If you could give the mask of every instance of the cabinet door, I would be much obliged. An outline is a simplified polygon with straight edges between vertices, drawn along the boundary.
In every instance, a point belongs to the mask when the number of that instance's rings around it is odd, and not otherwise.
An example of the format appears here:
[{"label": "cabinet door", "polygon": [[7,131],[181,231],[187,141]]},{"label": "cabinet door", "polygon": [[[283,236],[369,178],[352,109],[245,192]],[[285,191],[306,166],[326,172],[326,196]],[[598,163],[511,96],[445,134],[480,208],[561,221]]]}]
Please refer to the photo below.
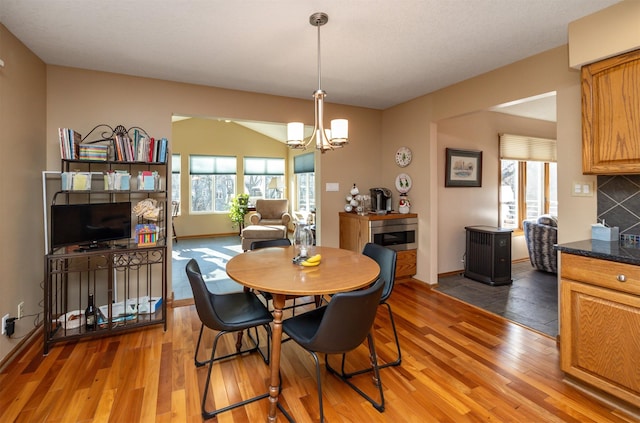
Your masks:
[{"label": "cabinet door", "polygon": [[364,219],[360,219],[346,215],[341,214],[339,219],[340,225],[339,230],[340,232],[339,236],[340,248],[342,248],[357,252],[361,252],[368,241],[369,237],[368,221]]},{"label": "cabinet door", "polygon": [[640,49],[582,67],[582,117],[583,139],[583,174],[640,174],[640,126],[637,122],[640,118]]},{"label": "cabinet door", "polygon": [[640,297],[578,282],[562,278],[561,283],[561,369],[571,375],[636,406],[640,406],[640,368],[637,364],[637,359],[640,355],[640,342],[637,335],[640,331]]}]

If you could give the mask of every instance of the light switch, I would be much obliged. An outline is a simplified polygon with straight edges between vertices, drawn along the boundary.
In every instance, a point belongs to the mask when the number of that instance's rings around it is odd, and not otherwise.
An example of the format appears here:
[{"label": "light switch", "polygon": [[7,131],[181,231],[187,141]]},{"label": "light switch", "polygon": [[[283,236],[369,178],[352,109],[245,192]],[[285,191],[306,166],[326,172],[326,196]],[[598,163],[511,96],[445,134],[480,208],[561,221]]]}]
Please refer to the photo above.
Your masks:
[{"label": "light switch", "polygon": [[339,191],[339,183],[326,183],[326,192],[335,192]]},{"label": "light switch", "polygon": [[574,181],[572,184],[572,189],[571,196],[589,197],[593,197],[593,182],[589,181]]}]

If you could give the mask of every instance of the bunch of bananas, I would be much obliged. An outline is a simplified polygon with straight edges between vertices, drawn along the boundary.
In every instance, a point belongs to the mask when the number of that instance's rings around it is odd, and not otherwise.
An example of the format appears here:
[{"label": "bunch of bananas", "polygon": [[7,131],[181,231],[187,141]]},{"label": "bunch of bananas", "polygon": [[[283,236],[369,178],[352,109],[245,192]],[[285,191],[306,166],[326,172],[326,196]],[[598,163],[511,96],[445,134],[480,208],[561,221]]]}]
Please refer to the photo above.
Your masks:
[{"label": "bunch of bananas", "polygon": [[320,264],[321,260],[321,254],[317,254],[313,256],[308,258],[300,263],[302,266],[309,267],[317,266]]}]

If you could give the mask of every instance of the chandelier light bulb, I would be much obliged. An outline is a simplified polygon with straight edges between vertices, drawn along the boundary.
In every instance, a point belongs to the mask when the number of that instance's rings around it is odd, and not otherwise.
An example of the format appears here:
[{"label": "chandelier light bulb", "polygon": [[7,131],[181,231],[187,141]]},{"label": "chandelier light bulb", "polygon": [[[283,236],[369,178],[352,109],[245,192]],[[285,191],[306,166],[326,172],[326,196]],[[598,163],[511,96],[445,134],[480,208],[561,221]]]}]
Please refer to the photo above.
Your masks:
[{"label": "chandelier light bulb", "polygon": [[328,150],[342,147],[348,143],[348,121],[345,119],[335,119],[331,121],[331,130],[327,129],[325,131],[323,122],[324,114],[324,98],[326,94],[321,87],[320,27],[324,25],[328,22],[328,16],[326,13],[318,12],[310,16],[309,21],[311,25],[317,27],[318,41],[318,89],[314,92],[315,114],[315,122],[312,135],[306,143],[304,141],[304,124],[300,122],[292,122],[287,125],[287,144],[292,148],[300,148],[305,149],[315,140],[316,148],[323,153]]}]

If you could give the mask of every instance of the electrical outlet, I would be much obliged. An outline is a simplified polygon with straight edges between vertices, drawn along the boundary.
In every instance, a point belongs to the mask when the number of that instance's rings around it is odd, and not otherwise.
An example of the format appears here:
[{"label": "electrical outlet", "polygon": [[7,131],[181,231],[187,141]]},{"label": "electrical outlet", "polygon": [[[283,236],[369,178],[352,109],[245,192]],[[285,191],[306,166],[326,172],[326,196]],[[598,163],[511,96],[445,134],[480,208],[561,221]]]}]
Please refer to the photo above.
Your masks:
[{"label": "electrical outlet", "polygon": [[24,301],[23,301],[18,304],[17,320],[21,319],[24,313]]},{"label": "electrical outlet", "polygon": [[6,314],[6,315],[2,317],[2,321],[1,334],[4,335],[5,335],[6,331],[6,325],[7,321],[10,317],[10,314]]}]

